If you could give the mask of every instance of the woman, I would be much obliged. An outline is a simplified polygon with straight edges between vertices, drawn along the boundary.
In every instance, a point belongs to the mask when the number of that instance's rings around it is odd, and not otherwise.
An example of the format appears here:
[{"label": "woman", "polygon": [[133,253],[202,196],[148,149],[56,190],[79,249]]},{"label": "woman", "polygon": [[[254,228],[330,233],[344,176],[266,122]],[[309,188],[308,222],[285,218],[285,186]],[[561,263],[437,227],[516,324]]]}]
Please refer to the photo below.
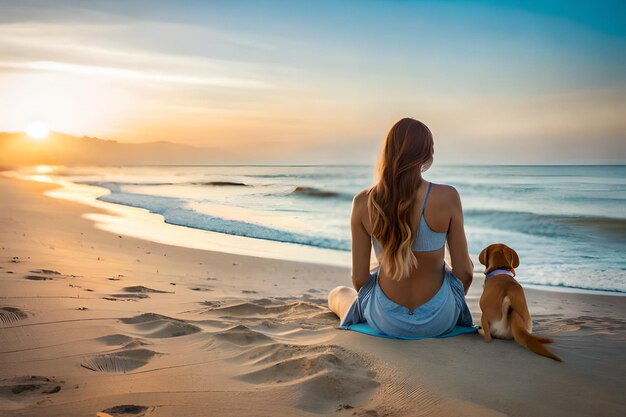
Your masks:
[{"label": "woman", "polygon": [[[395,124],[388,134],[380,160],[377,183],[354,197],[351,219],[352,241],[352,281],[355,289],[343,286],[333,289],[328,296],[329,307],[341,320],[340,327],[345,328],[353,323],[366,322],[377,332],[391,336],[436,336],[449,332],[456,325],[472,325],[472,320],[464,297],[472,281],[473,264],[469,256],[463,222],[463,214],[459,194],[452,186],[431,183],[421,177],[433,162],[433,141],[431,132],[426,125],[414,119],[404,118]],[[369,270],[372,244],[380,265],[372,274]],[[452,270],[444,261],[446,240],[449,246]]]}]

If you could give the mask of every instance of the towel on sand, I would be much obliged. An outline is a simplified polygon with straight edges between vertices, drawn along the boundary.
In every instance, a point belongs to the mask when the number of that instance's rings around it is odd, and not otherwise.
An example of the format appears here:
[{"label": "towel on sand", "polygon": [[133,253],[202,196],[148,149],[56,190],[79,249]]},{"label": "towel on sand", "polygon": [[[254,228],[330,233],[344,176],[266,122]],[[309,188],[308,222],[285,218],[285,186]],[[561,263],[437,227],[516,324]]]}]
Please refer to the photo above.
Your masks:
[{"label": "towel on sand", "polygon": [[477,332],[478,326],[456,326],[450,331],[441,335],[437,336],[392,336],[376,332],[366,323],[350,324],[345,330],[349,330],[378,337],[398,339],[409,340],[420,340],[430,338],[444,338]]}]

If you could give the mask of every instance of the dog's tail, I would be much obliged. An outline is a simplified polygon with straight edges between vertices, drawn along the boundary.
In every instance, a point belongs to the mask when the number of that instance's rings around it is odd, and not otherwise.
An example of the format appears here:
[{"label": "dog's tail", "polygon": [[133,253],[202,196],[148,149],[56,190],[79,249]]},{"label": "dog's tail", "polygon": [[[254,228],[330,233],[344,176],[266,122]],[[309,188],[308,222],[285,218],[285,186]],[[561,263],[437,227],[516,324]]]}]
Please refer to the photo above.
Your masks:
[{"label": "dog's tail", "polygon": [[[526,327],[523,319],[518,311],[522,311],[524,302],[518,298],[518,294],[508,294],[503,303],[503,308],[508,297],[511,308],[510,313],[511,329],[514,340],[519,344],[527,348],[535,353],[558,361],[562,361],[560,358],[543,345],[546,343],[552,343],[552,339],[536,336],[531,334]],[[519,309],[515,309],[517,305]]]}]

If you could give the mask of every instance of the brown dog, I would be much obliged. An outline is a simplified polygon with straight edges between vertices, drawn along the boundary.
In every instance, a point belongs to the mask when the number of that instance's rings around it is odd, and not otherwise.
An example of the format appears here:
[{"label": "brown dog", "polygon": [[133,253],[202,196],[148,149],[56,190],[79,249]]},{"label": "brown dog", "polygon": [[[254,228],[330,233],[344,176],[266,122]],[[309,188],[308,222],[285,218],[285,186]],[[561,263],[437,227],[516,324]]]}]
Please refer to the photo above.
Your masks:
[{"label": "brown dog", "polygon": [[538,354],[560,361],[561,359],[545,347],[544,343],[552,343],[551,339],[532,335],[532,322],[522,286],[514,279],[515,273],[515,268],[519,266],[519,259],[517,254],[512,248],[500,243],[488,245],[479,255],[479,262],[486,266],[484,290],[480,300],[480,307],[482,311],[481,324],[483,328],[478,331],[484,338],[485,342],[491,342],[492,337],[504,339],[514,339],[519,344]]}]

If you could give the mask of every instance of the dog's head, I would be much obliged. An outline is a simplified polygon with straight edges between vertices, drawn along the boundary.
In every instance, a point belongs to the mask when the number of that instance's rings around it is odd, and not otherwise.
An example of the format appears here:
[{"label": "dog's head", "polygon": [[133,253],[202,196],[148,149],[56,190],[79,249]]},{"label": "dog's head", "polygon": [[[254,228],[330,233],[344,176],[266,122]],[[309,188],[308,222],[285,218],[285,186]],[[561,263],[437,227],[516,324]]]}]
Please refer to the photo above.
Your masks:
[{"label": "dog's head", "polygon": [[479,262],[486,267],[485,274],[497,269],[504,269],[511,270],[515,276],[515,268],[519,266],[519,258],[517,254],[513,249],[502,243],[494,243],[483,249],[479,256]]}]

